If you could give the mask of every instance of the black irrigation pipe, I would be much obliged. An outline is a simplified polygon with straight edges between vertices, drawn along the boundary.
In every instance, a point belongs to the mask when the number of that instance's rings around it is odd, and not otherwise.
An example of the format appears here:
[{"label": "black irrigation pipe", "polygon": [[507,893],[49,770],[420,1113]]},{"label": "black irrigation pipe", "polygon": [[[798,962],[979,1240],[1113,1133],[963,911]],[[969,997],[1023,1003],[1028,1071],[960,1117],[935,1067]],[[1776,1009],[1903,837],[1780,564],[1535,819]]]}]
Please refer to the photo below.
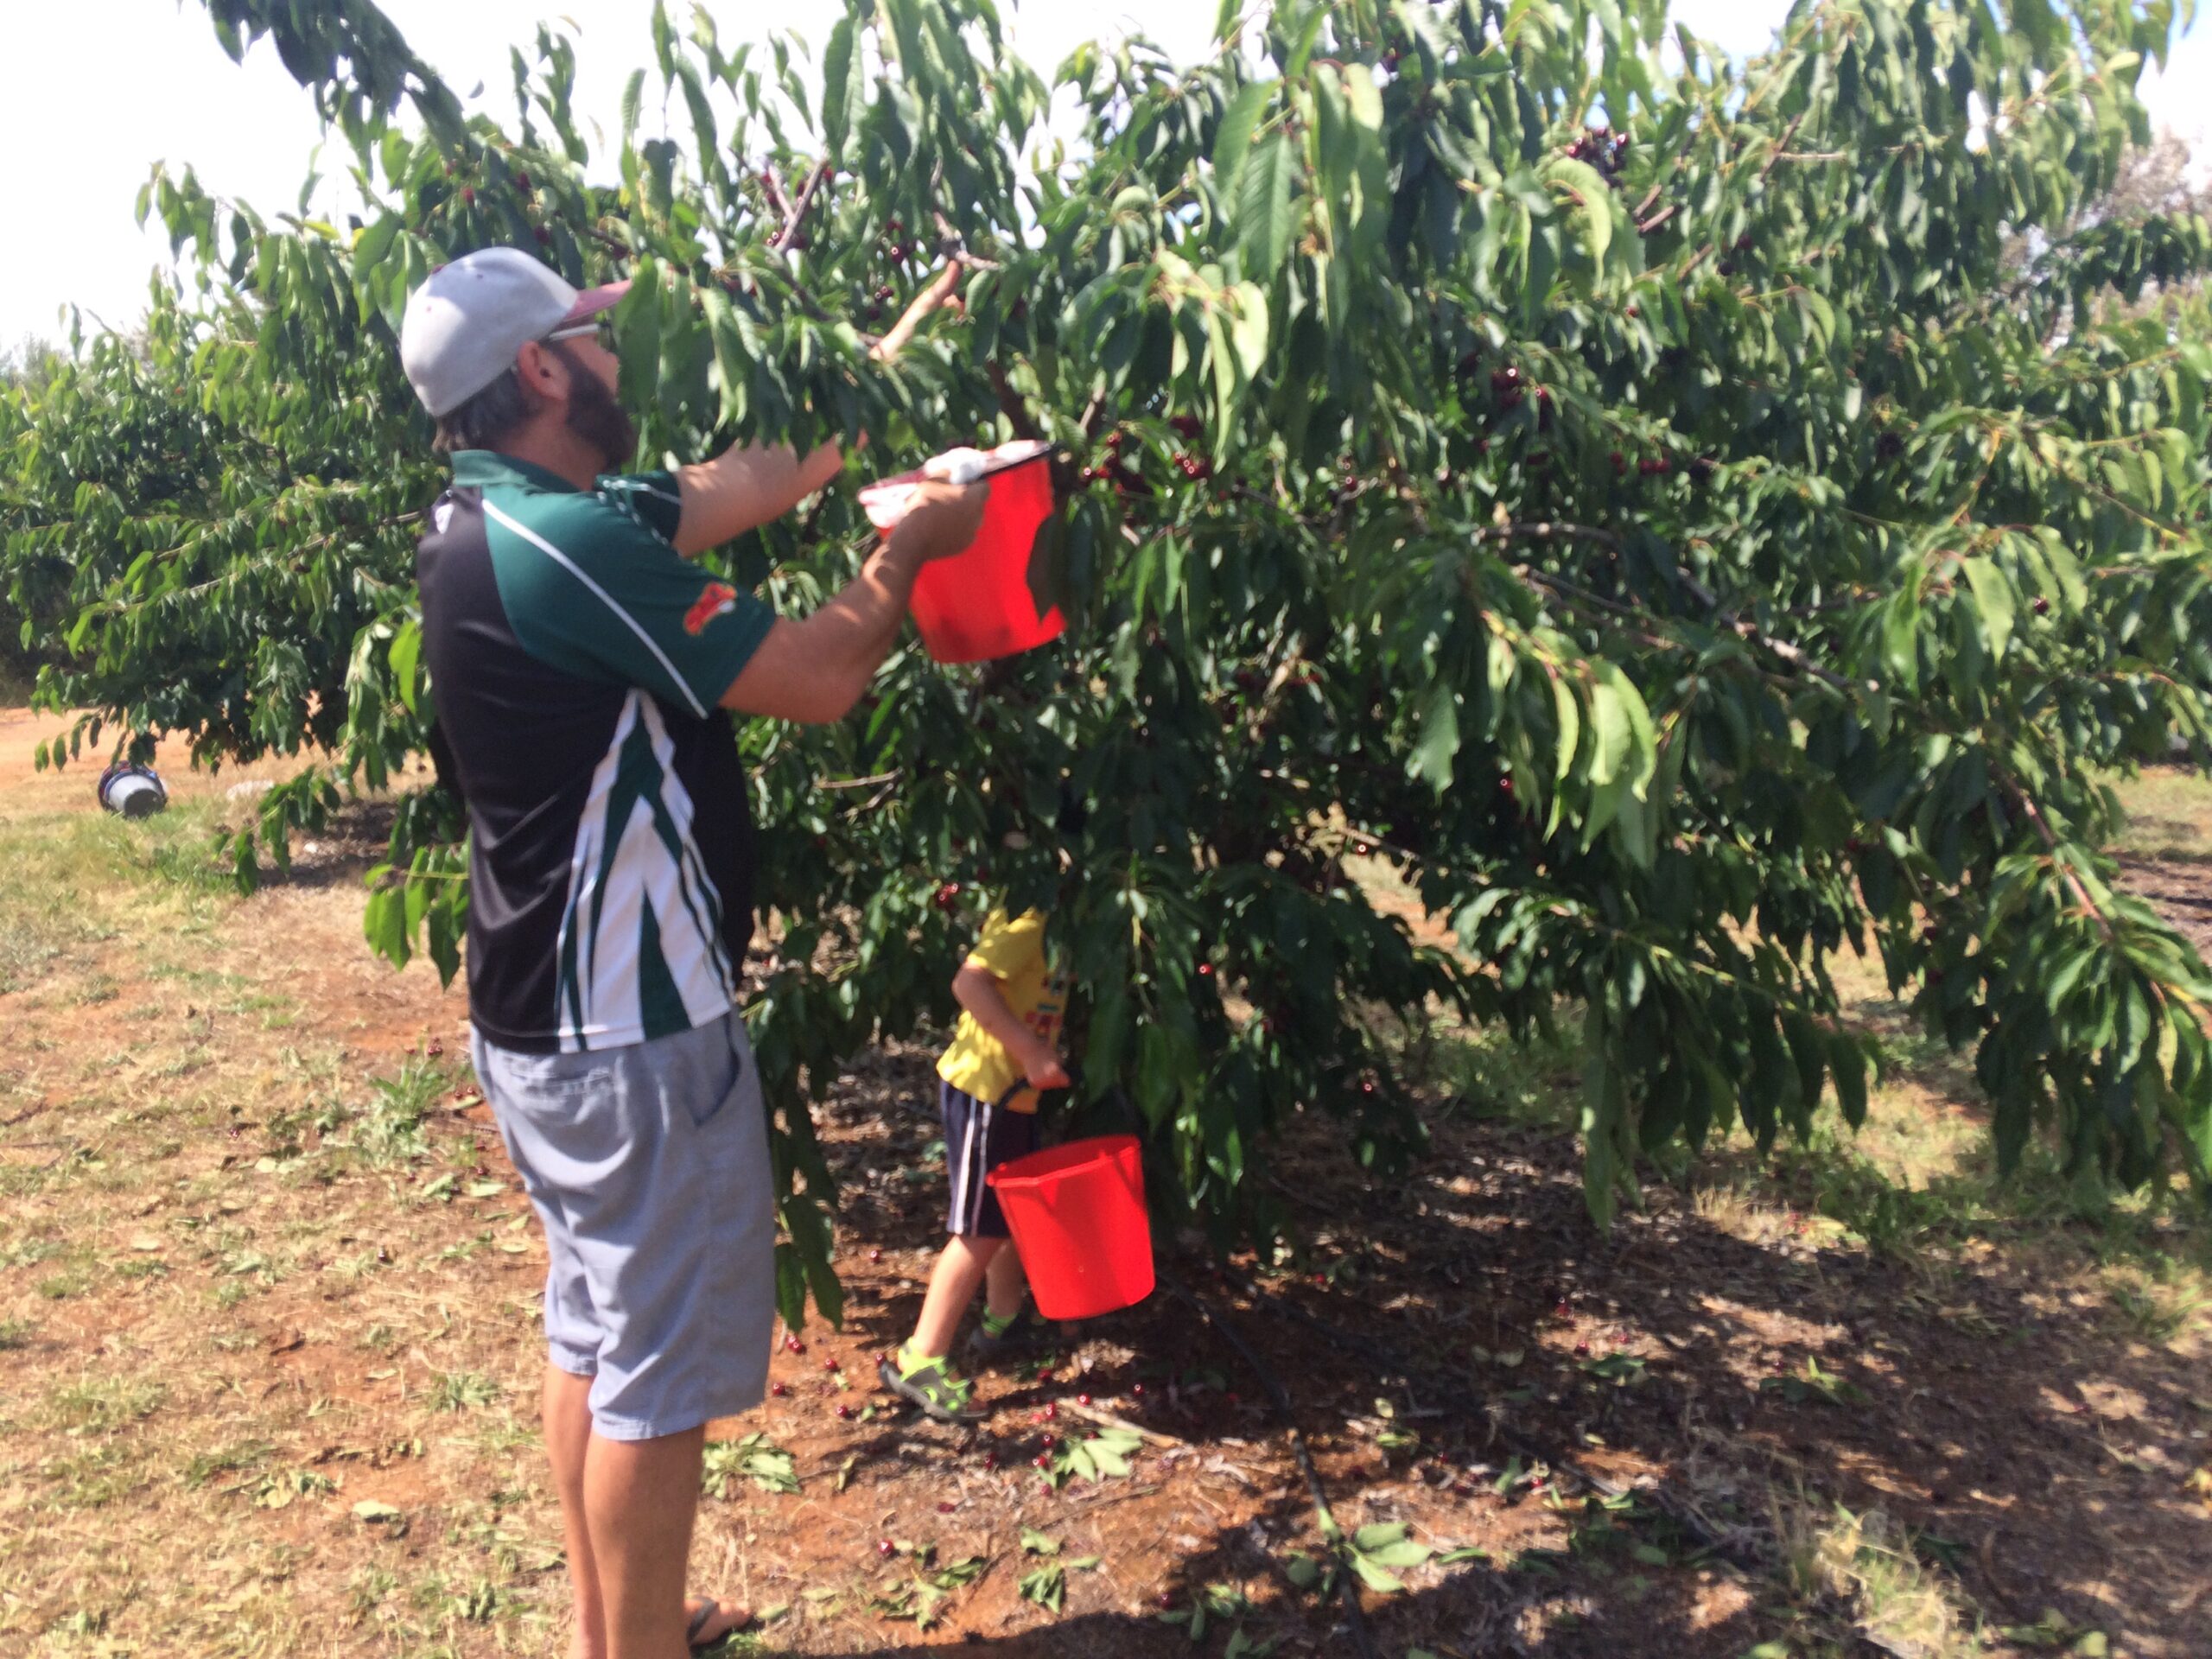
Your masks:
[{"label": "black irrigation pipe", "polygon": [[[1296,1420],[1294,1403],[1286,1387],[1231,1325],[1182,1284],[1163,1274],[1159,1284],[1189,1307],[1243,1359],[1268,1395],[1275,1410],[1287,1427],[1296,1459],[1323,1526],[1325,1537],[1333,1548],[1340,1533],[1306,1442]],[[1352,1640],[1364,1659],[1381,1659],[1360,1604],[1357,1576],[1339,1555],[1333,1567]]]},{"label": "black irrigation pipe", "polygon": [[1589,1470],[1573,1457],[1504,1424],[1484,1399],[1433,1371],[1415,1366],[1384,1343],[1339,1328],[1224,1268],[1222,1277],[1256,1306],[1309,1329],[1337,1346],[1412,1381],[1418,1375],[1427,1393],[1489,1418],[1497,1434],[1511,1450],[1563,1470],[1606,1498],[1634,1495],[1646,1498],[1707,1550],[1748,1571],[1764,1573],[1770,1564],[1746,1545],[1718,1534],[1691,1510],[1670,1500],[1661,1486],[1635,1487]]}]

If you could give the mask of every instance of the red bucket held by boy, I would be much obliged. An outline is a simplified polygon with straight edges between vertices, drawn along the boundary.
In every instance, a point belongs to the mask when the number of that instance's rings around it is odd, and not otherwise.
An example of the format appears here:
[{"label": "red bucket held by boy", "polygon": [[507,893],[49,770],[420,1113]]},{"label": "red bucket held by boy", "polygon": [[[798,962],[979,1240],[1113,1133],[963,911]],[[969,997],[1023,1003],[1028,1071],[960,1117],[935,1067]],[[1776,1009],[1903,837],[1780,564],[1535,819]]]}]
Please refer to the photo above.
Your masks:
[{"label": "red bucket held by boy", "polygon": [[1156,1281],[1137,1138],[1121,1135],[1080,1141],[1046,1149],[1003,1165],[987,1176],[1007,1221],[1039,1314],[1054,1321],[1087,1319],[1131,1306],[1150,1294]]},{"label": "red bucket held by boy", "polygon": [[1065,624],[1058,607],[1039,600],[1037,590],[1047,582],[1040,537],[1056,509],[1046,443],[1020,440],[990,451],[956,450],[934,459],[920,470],[883,480],[860,491],[857,497],[873,524],[887,530],[903,516],[913,486],[931,477],[957,483],[986,482],[989,492],[978,537],[961,553],[925,565],[913,587],[910,607],[926,650],[939,663],[964,663],[1003,657],[1033,648],[1059,636]]}]

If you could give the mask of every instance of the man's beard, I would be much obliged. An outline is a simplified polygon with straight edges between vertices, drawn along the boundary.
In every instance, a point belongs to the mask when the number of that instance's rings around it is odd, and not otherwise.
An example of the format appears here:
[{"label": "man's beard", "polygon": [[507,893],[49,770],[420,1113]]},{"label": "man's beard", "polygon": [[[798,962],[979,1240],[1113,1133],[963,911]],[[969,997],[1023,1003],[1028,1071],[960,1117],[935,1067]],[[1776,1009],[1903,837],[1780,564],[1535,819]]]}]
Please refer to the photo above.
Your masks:
[{"label": "man's beard", "polygon": [[601,456],[604,470],[615,471],[633,455],[639,438],[634,423],[594,372],[572,359],[568,359],[571,377],[570,393],[564,416],[567,426]]}]

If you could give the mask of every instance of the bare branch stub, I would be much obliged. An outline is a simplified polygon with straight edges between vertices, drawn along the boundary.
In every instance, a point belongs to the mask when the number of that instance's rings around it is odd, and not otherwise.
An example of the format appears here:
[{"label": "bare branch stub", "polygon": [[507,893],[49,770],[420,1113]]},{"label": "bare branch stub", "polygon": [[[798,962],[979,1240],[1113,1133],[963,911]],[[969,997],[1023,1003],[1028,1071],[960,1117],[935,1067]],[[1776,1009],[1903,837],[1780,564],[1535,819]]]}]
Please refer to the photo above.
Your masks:
[{"label": "bare branch stub", "polygon": [[[779,253],[790,250],[799,233],[817,196],[831,173],[830,164],[825,160],[811,171],[796,200],[785,212],[785,222],[771,245]],[[779,200],[781,193],[775,193]]]}]

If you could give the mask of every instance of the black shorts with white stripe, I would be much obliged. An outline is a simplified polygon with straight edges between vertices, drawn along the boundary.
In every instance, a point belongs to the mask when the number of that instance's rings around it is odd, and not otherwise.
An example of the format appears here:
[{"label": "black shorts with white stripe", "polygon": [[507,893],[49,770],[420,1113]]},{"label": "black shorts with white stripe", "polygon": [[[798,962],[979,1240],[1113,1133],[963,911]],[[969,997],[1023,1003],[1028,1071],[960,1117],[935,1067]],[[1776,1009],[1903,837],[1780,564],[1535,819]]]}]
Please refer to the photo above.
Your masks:
[{"label": "black shorts with white stripe", "polygon": [[969,1095],[940,1080],[940,1101],[950,1189],[947,1230],[955,1236],[1005,1239],[1010,1234],[996,1196],[985,1179],[990,1171],[1038,1149],[1037,1114],[1014,1111]]}]

